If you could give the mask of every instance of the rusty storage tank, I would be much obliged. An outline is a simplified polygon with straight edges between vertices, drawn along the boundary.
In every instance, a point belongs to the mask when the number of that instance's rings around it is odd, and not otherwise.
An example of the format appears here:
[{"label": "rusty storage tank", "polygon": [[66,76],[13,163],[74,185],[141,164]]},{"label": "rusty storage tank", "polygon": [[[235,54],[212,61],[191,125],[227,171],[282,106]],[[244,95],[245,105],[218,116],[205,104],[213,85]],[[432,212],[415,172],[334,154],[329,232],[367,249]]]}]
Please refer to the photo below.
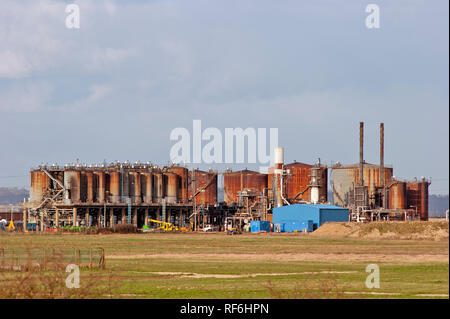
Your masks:
[{"label": "rusty storage tank", "polygon": [[406,182],[398,181],[393,181],[394,184],[388,188],[389,190],[389,196],[388,194],[389,202],[389,208],[392,209],[406,209],[408,208],[407,203],[407,191]]},{"label": "rusty storage tank", "polygon": [[173,172],[165,172],[164,174],[164,178],[166,182],[165,185],[165,194],[166,202],[169,203],[176,203],[178,199],[179,189],[179,176]]},{"label": "rusty storage tank", "polygon": [[153,175],[153,201],[157,203],[161,203],[161,201],[164,196],[164,182],[163,173],[161,172],[155,172],[151,175]]},{"label": "rusty storage tank", "polygon": [[47,174],[40,170],[32,170],[30,173],[30,178],[31,182],[30,189],[30,201],[34,203],[41,203],[43,199],[45,193],[47,189],[50,185],[50,179],[47,175]]},{"label": "rusty storage tank", "polygon": [[178,190],[179,188],[179,194],[177,195],[178,199],[181,203],[187,203],[189,199],[189,194],[188,187],[189,181],[188,177],[189,171],[186,167],[178,166],[173,166],[169,168],[169,171],[174,173],[178,175],[179,177],[178,181],[179,185]]},{"label": "rusty storage tank", "polygon": [[86,201],[90,203],[94,202],[96,190],[94,176],[92,171],[86,171],[85,176],[86,174],[86,182],[87,188],[86,197]]},{"label": "rusty storage tank", "polygon": [[119,203],[120,201],[120,174],[118,171],[111,171],[113,172],[109,172],[109,189],[110,199],[112,203]]},{"label": "rusty storage tank", "polygon": [[[211,171],[194,170],[194,187],[195,201],[197,205],[210,206],[216,205],[217,201],[218,181],[217,172]],[[188,194],[192,202],[192,171],[189,171],[189,181]]]},{"label": "rusty storage tank", "polygon": [[409,182],[406,183],[407,191],[407,204],[408,208],[413,209],[417,209],[418,214],[420,215],[420,219],[424,221],[428,221],[428,190],[430,183],[427,179],[422,179],[421,181]]},{"label": "rusty storage tank", "polygon": [[[291,201],[298,193],[303,191],[307,188],[310,183],[311,177],[310,179],[312,165],[307,164],[303,163],[296,162],[284,165],[285,169],[290,171],[290,176],[286,177],[285,182],[285,192],[284,197]],[[301,199],[308,201],[310,200],[310,188],[301,196]]]},{"label": "rusty storage tank", "polygon": [[80,202],[81,196],[80,188],[81,186],[81,175],[80,171],[76,170],[73,170],[69,169],[64,172],[64,186],[69,192],[68,198],[74,203],[76,203]]},{"label": "rusty storage tank", "polygon": [[80,201],[83,202],[87,202],[88,185],[87,184],[87,175],[85,170],[81,170],[80,173]]},{"label": "rusty storage tank", "polygon": [[136,203],[138,204],[142,202],[141,191],[141,178],[140,173],[136,171],[133,171],[129,173],[129,180],[128,178],[129,186],[129,196],[131,199],[132,203]]},{"label": "rusty storage tank", "polygon": [[150,172],[143,172],[141,175],[141,188],[143,196],[143,201],[146,203],[150,203],[152,202],[153,194],[153,180],[152,173]]},{"label": "rusty storage tank", "polygon": [[224,201],[229,205],[239,202],[238,193],[245,189],[249,189],[253,191],[258,193],[262,193],[264,189],[268,187],[268,174],[263,174],[258,172],[245,169],[245,170],[238,171],[234,172],[230,171],[224,173]]},{"label": "rusty storage tank", "polygon": [[[332,179],[331,186],[333,193],[334,201],[335,205],[344,206],[348,205],[350,198],[349,199],[350,194],[353,190],[354,186],[358,186],[359,180],[359,173],[360,169],[359,164],[343,165],[337,165],[332,168]],[[381,186],[380,177],[380,166],[368,163],[364,163],[363,172],[364,186],[368,186],[369,197],[376,193],[377,188]],[[384,177],[386,181],[392,180],[393,172],[393,168],[388,166],[384,166]]]},{"label": "rusty storage tank", "polygon": [[101,171],[95,171],[94,174],[95,185],[98,186],[94,189],[96,189],[96,195],[95,197],[97,202],[102,203],[106,202],[105,201],[106,180],[105,172]]},{"label": "rusty storage tank", "polygon": [[[311,169],[315,166],[308,164],[294,161],[293,163],[284,165],[284,169],[289,170],[290,174],[284,179],[284,197],[291,202],[302,200],[306,201],[310,201],[310,194],[311,190],[307,189],[311,181]],[[323,166],[319,168],[320,185],[324,185],[319,188],[319,202],[325,203],[328,199],[327,189],[328,175],[328,171],[326,167]],[[274,168],[270,167],[268,173],[268,189],[273,190],[274,177],[273,172]],[[304,193],[296,197],[296,195],[304,191]]]}]

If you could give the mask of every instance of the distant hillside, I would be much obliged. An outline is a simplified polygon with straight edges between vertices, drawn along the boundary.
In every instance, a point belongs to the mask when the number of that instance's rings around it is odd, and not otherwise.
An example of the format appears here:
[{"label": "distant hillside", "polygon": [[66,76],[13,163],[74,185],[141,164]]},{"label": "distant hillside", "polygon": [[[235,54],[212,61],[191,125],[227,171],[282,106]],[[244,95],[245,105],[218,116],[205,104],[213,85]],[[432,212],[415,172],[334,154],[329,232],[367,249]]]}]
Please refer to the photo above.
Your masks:
[{"label": "distant hillside", "polygon": [[432,217],[444,217],[445,215],[445,211],[450,208],[449,207],[449,195],[430,195],[429,198],[429,216]]},{"label": "distant hillside", "polygon": [[17,203],[23,202],[24,198],[28,198],[29,196],[29,191],[25,189],[21,188],[0,187],[0,205],[9,204],[19,204]]}]

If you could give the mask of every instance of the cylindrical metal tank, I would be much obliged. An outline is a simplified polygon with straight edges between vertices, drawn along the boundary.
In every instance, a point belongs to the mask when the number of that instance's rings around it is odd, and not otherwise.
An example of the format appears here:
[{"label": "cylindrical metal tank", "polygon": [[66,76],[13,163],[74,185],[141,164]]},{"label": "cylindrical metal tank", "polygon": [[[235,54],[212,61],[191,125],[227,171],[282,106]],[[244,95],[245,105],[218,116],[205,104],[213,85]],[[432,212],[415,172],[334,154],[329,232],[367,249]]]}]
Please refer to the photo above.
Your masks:
[{"label": "cylindrical metal tank", "polygon": [[80,202],[80,197],[81,175],[80,171],[74,170],[66,170],[64,173],[64,186],[69,192],[69,199],[73,202],[78,203],[76,202]]},{"label": "cylindrical metal tank", "polygon": [[88,171],[86,172],[85,172],[87,188],[86,195],[86,201],[90,203],[92,203],[94,200],[94,183],[93,172],[89,171]]},{"label": "cylindrical metal tank", "polygon": [[[217,182],[218,184],[217,172],[212,171],[208,171],[194,170],[194,176],[193,180],[194,186],[195,202],[197,205],[210,206],[217,204],[217,189],[218,191]],[[192,183],[192,171],[189,171],[189,186],[188,193],[189,197],[193,202]]]},{"label": "cylindrical metal tank", "polygon": [[154,187],[153,188],[153,201],[159,203],[160,203],[164,195],[164,183],[163,174],[160,172],[155,172],[152,174],[154,179],[153,183]]},{"label": "cylindrical metal tank", "polygon": [[406,186],[407,188],[407,204],[408,208],[416,210],[420,216],[420,219],[424,221],[428,220],[428,190],[430,182],[428,180],[422,179],[421,181],[411,182],[407,182]]},{"label": "cylindrical metal tank", "polygon": [[189,183],[188,176],[189,172],[187,168],[185,167],[177,166],[173,166],[169,168],[169,171],[174,173],[178,175],[179,177],[178,181],[179,185],[178,190],[180,191],[177,195],[179,201],[183,203],[184,203],[188,202],[189,198],[188,183]]},{"label": "cylindrical metal tank", "polygon": [[106,186],[105,173],[102,171],[96,171],[95,173],[97,181],[97,192],[96,190],[97,196],[97,202],[102,203],[106,202],[105,201],[105,194]]},{"label": "cylindrical metal tank", "polygon": [[[285,169],[290,171],[290,174],[285,178],[284,197],[291,201],[299,192],[303,191],[310,185],[311,177],[311,169],[313,166],[305,163],[293,162],[295,163],[288,164],[284,166]],[[311,196],[311,190],[307,189],[302,195],[297,197],[296,199],[304,200],[309,201]]]},{"label": "cylindrical metal tank", "polygon": [[129,177],[129,184],[130,182],[129,189],[129,195],[133,203],[140,203],[142,202],[141,197],[141,178],[139,172],[130,172]]},{"label": "cylindrical metal tank", "polygon": [[30,172],[30,178],[31,182],[30,189],[30,201],[34,203],[38,203],[42,202],[45,193],[47,189],[50,185],[50,179],[43,171],[37,170],[35,170]]},{"label": "cylindrical metal tank", "polygon": [[421,188],[420,186],[421,194],[420,192],[421,200],[421,220],[426,221],[428,220],[428,203],[429,195],[428,191],[429,185],[430,183],[427,181],[423,179],[421,183]]},{"label": "cylindrical metal tank", "polygon": [[399,181],[389,188],[389,208],[392,209],[407,209],[407,192],[406,183],[404,182]]},{"label": "cylindrical metal tank", "polygon": [[224,173],[224,201],[229,205],[239,202],[238,194],[241,190],[248,189],[258,193],[262,193],[264,189],[268,187],[268,175],[246,169],[241,171],[232,172],[228,172]]},{"label": "cylindrical metal tank", "polygon": [[165,172],[164,174],[166,181],[166,186],[165,184],[166,192],[165,190],[166,195],[166,199],[167,203],[176,203],[177,201],[177,196],[179,187],[178,183],[179,179],[178,175],[172,172]]},{"label": "cylindrical metal tank", "polygon": [[150,203],[152,202],[153,194],[153,190],[152,192],[153,186],[153,180],[152,173],[150,172],[145,172],[141,175],[143,176],[142,189],[144,196],[144,202],[146,203]]},{"label": "cylindrical metal tank", "polygon": [[114,171],[109,173],[109,177],[110,183],[109,191],[111,202],[115,203],[119,203],[120,201],[120,173],[116,171]]},{"label": "cylindrical metal tank", "polygon": [[[350,194],[353,190],[354,186],[358,186],[360,174],[359,164],[351,164],[353,165],[337,166],[333,167],[331,187],[333,192],[334,199],[334,203],[340,206],[344,206],[348,204]],[[371,197],[376,193],[377,187],[381,187],[380,174],[380,166],[368,163],[364,163],[363,174],[363,178],[364,186],[368,187],[369,198]],[[384,177],[386,181],[391,180],[393,173],[393,168],[384,166]]]}]

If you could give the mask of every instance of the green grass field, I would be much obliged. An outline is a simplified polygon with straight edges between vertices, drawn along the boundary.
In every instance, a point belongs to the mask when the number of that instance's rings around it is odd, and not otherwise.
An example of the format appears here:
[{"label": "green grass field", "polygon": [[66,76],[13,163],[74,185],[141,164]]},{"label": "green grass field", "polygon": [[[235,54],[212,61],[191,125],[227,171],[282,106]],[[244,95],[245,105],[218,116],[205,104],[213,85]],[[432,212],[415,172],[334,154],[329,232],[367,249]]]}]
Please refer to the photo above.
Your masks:
[{"label": "green grass field", "polygon": [[[378,240],[316,237],[302,234],[247,234],[232,236],[214,233],[201,234],[185,233],[155,233],[147,234],[82,235],[76,234],[0,234],[0,248],[22,250],[27,248],[38,249],[46,248],[85,249],[92,247],[105,248],[106,270],[82,269],[80,284],[106,288],[94,295],[87,293],[85,297],[142,298],[438,298],[448,298],[449,290],[449,240],[440,241],[424,240]],[[367,289],[365,285],[367,275],[365,271],[367,264],[376,263],[380,269],[380,288]],[[2,271],[1,277],[12,287],[20,274]]]}]

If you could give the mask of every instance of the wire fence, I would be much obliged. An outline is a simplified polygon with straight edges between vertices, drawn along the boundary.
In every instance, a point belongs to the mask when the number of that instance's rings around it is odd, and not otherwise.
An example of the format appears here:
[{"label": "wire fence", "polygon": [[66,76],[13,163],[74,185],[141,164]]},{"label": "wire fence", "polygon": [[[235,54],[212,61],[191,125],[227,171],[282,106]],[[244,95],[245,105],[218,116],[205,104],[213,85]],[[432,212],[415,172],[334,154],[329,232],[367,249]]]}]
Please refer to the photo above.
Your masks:
[{"label": "wire fence", "polygon": [[48,270],[58,270],[64,268],[70,264],[75,264],[81,268],[98,269],[105,269],[106,266],[104,248],[96,248],[80,249],[76,248],[68,249],[46,248],[40,248],[8,249],[0,248],[0,271],[25,271],[33,269]]}]

